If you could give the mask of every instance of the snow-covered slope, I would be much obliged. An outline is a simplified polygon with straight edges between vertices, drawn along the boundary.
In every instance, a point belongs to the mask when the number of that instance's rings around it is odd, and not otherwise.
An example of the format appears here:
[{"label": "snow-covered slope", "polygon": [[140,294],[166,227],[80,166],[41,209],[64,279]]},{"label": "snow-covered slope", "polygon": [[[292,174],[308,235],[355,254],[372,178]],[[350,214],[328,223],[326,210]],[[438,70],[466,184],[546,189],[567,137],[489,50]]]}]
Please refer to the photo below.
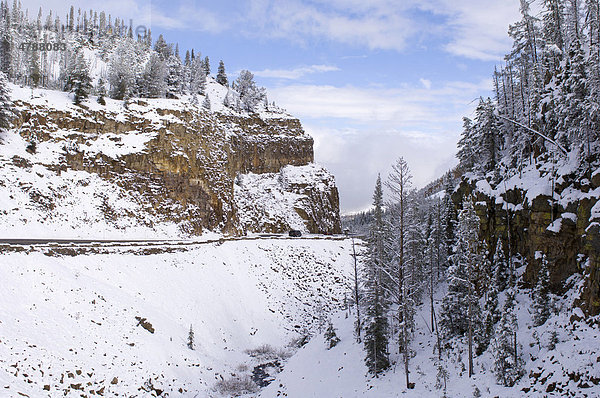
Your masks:
[{"label": "snow-covered slope", "polygon": [[[339,220],[330,216],[337,211],[338,195],[333,176],[324,167],[314,164],[304,166],[287,166],[281,169],[279,173],[247,174],[241,174],[236,178],[234,188],[234,196],[239,213],[240,223],[247,230],[253,232],[267,231],[272,232],[279,231],[288,226],[301,231],[316,230],[335,230],[340,228]],[[312,225],[306,221],[311,220]]]},{"label": "snow-covered slope", "polygon": [[[362,344],[358,344],[353,334],[355,317],[354,313],[339,312],[333,320],[341,343],[327,351],[323,334],[314,338],[291,358],[275,381],[261,392],[260,397],[267,398],[284,396],[309,398],[334,397],[344,398],[359,397],[385,398],[400,397],[443,397],[470,398],[475,396],[512,398],[525,397],[600,397],[600,337],[597,326],[591,326],[580,320],[581,310],[572,310],[572,301],[576,295],[572,292],[557,301],[556,313],[541,327],[533,327],[529,310],[532,304],[528,295],[522,293],[517,296],[517,309],[519,325],[518,341],[522,346],[526,375],[513,387],[503,387],[497,383],[493,371],[493,358],[490,349],[474,360],[475,375],[470,379],[466,370],[467,358],[467,339],[452,340],[451,345],[444,349],[441,362],[436,349],[436,337],[428,323],[430,316],[428,305],[421,306],[416,315],[416,333],[411,348],[415,353],[410,361],[410,379],[415,385],[414,389],[407,389],[402,356],[397,353],[397,344],[390,343],[392,367],[387,373],[377,379],[369,376],[364,362],[365,352]],[[444,395],[443,378],[438,377],[440,365],[448,372],[446,382],[446,395]],[[557,333],[556,348],[551,348],[552,331]],[[436,301],[439,305],[445,289],[439,289]]]},{"label": "snow-covered slope", "polygon": [[[151,389],[168,392],[170,396],[220,396],[214,389],[219,382],[246,377],[271,354],[283,360],[295,349],[288,346],[293,340],[315,329],[322,321],[315,313],[329,314],[341,309],[350,274],[351,250],[349,241],[317,239],[271,239],[230,241],[192,245],[117,246],[85,245],[76,248],[55,246],[20,249],[4,247],[0,253],[0,279],[3,287],[0,292],[0,396],[76,396],[102,393],[106,396],[148,396]],[[190,325],[193,329],[195,350],[186,347]]]}]

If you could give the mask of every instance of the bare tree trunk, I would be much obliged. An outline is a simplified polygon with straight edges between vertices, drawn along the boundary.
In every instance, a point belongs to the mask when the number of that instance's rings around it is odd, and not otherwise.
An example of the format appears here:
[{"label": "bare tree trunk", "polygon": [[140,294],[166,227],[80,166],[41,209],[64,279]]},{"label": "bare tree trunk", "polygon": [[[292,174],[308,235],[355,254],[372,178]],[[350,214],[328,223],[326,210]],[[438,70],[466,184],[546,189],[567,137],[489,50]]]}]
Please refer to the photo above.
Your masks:
[{"label": "bare tree trunk", "polygon": [[352,244],[354,263],[354,291],[357,319],[356,323],[357,339],[359,344],[361,341],[361,329],[362,327],[360,314],[359,291],[358,280],[357,259],[357,255],[356,255],[354,238],[352,238]]},{"label": "bare tree trunk", "polygon": [[473,349],[472,344],[473,346],[472,337],[472,322],[469,316],[468,338],[468,353],[469,357],[468,364],[469,377],[470,377],[474,374],[473,367]]},{"label": "bare tree trunk", "polygon": [[435,330],[437,339],[438,352],[438,356],[441,361],[442,354],[441,351],[442,351],[441,344],[441,339],[439,331],[439,328],[437,324],[437,316],[436,318],[435,313],[434,311],[434,316],[436,328]]},{"label": "bare tree trunk", "polygon": [[[404,337],[405,342],[404,353],[404,362],[405,368],[406,382],[406,386],[409,390],[411,388],[409,378],[409,356],[408,347],[406,343],[407,339],[405,333],[405,339]],[[406,334],[406,326],[404,326],[405,332]]]},{"label": "bare tree trunk", "polygon": [[468,282],[469,286],[468,293],[468,315],[467,313],[468,321],[468,356],[469,354],[468,362],[468,366],[469,378],[474,374],[473,367],[473,327],[472,310],[473,288],[472,283],[471,264],[469,264],[468,269]]},{"label": "bare tree trunk", "polygon": [[515,330],[513,337],[514,337],[514,365],[517,366],[518,361],[517,344],[517,334]]}]

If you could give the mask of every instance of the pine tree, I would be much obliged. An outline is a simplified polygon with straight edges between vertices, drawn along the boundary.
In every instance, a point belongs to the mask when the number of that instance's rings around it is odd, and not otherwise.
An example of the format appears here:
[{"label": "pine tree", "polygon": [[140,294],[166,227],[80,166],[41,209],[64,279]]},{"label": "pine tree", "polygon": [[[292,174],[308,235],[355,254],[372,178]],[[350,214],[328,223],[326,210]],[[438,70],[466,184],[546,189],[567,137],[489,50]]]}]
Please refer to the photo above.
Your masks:
[{"label": "pine tree", "polygon": [[327,328],[324,336],[325,338],[326,343],[326,347],[328,350],[334,347],[341,341],[337,334],[332,322],[329,319]]},{"label": "pine tree", "polygon": [[211,110],[211,103],[208,95],[206,95],[204,101],[203,99],[202,108],[210,112]]},{"label": "pine tree", "polygon": [[236,80],[234,89],[239,93],[241,106],[243,110],[250,112],[254,111],[258,103],[264,99],[265,95],[265,89],[257,87],[254,81],[254,76],[249,70],[242,70],[239,76]]},{"label": "pine tree", "polygon": [[30,86],[34,88],[38,86],[42,77],[40,69],[39,60],[39,55],[38,51],[33,51],[31,55],[30,65],[29,72],[29,82]]},{"label": "pine tree", "polygon": [[105,83],[103,78],[98,79],[97,90],[97,96],[98,94],[97,102],[102,105],[106,105],[105,97],[106,95],[106,90]]},{"label": "pine tree", "polygon": [[157,53],[152,53],[145,67],[143,78],[143,82],[142,95],[151,98],[159,98],[164,97],[167,91],[167,71],[165,63]]},{"label": "pine tree", "polygon": [[216,79],[217,83],[218,83],[224,86],[228,86],[228,80],[225,71],[224,61],[223,63],[222,59],[219,63],[218,71]]},{"label": "pine tree", "polygon": [[538,279],[533,294],[533,320],[534,326],[541,326],[547,321],[550,316],[550,296],[549,287],[550,283],[548,263],[546,255],[542,255],[541,264],[538,274]]},{"label": "pine tree", "polygon": [[8,128],[10,125],[10,121],[12,114],[12,102],[10,98],[10,91],[8,85],[8,81],[4,73],[0,70],[0,129]]},{"label": "pine tree", "polygon": [[487,295],[483,309],[483,325],[476,351],[476,355],[481,355],[488,347],[493,337],[495,326],[500,319],[500,312],[498,306],[498,275],[496,272],[486,291]]},{"label": "pine tree", "polygon": [[171,55],[167,61],[167,98],[178,98],[178,94],[181,94],[183,84],[182,80],[183,70],[182,66],[181,61],[178,55]]},{"label": "pine tree", "polygon": [[69,78],[69,85],[74,95],[74,104],[78,105],[89,96],[92,86],[87,63],[81,51],[77,51],[74,58],[74,65],[71,72],[71,76]]},{"label": "pine tree", "polygon": [[493,277],[497,284],[498,291],[503,291],[506,287],[507,282],[509,273],[510,272],[509,267],[502,245],[501,239],[498,239],[496,249],[494,253],[493,262]]},{"label": "pine tree", "polygon": [[363,301],[365,305],[365,325],[364,344],[366,352],[365,361],[370,373],[377,376],[389,368],[388,338],[387,301],[384,296],[383,273],[382,269],[385,265],[384,243],[385,229],[383,217],[383,191],[380,177],[378,177],[373,197],[374,217],[367,246],[367,258],[365,282],[365,296]]},{"label": "pine tree", "polygon": [[210,76],[211,69],[210,66],[210,61],[208,56],[207,55],[204,59],[203,63],[204,67],[205,76]]},{"label": "pine tree", "polygon": [[190,325],[190,328],[188,334],[187,346],[190,350],[194,350],[195,347],[194,342],[194,333],[192,327],[192,325]]},{"label": "pine tree", "polygon": [[167,61],[172,54],[172,48],[165,40],[162,34],[160,34],[155,44],[154,49],[163,61]]},{"label": "pine tree", "polygon": [[192,58],[190,69],[190,93],[200,94],[201,95],[205,94],[206,78],[206,74],[205,69],[202,62],[199,57],[194,57],[196,58]]},{"label": "pine tree", "polygon": [[412,177],[408,164],[403,158],[399,158],[393,166],[386,185],[389,189],[391,198],[390,209],[392,220],[392,237],[389,249],[391,253],[390,265],[387,272],[391,277],[390,285],[395,287],[390,294],[398,308],[399,341],[404,360],[406,382],[407,388],[411,388],[409,373],[410,344],[414,327],[415,302],[420,288],[415,285],[416,276],[418,272],[417,267],[421,264],[422,250],[422,238],[416,220],[416,204],[408,198],[412,187]]},{"label": "pine tree", "polygon": [[111,56],[108,69],[110,89],[110,98],[122,100],[131,96],[134,91],[134,87],[137,67],[132,44],[129,40],[122,40],[117,46]]},{"label": "pine tree", "polygon": [[479,218],[476,213],[471,199],[464,199],[463,208],[459,214],[456,249],[449,272],[448,294],[443,298],[440,325],[446,338],[466,334],[468,339],[469,363],[469,377],[473,376],[473,341],[481,326],[481,321],[478,292],[476,290],[476,277],[478,273],[478,266],[484,263],[484,254],[478,237],[479,225]]},{"label": "pine tree", "polygon": [[353,277],[353,297],[356,310],[355,333],[356,338],[358,343],[361,343],[361,336],[363,324],[360,313],[361,303],[361,296],[359,275],[358,264],[358,260],[356,251],[354,238],[352,238],[352,254],[354,267],[353,269],[354,273]]},{"label": "pine tree", "polygon": [[519,353],[521,351],[517,341],[517,322],[515,305],[516,297],[516,284],[514,276],[511,275],[509,286],[506,292],[506,299],[503,308],[501,318],[495,331],[494,352],[494,370],[498,382],[505,386],[513,386],[524,373],[523,365],[523,361]]}]

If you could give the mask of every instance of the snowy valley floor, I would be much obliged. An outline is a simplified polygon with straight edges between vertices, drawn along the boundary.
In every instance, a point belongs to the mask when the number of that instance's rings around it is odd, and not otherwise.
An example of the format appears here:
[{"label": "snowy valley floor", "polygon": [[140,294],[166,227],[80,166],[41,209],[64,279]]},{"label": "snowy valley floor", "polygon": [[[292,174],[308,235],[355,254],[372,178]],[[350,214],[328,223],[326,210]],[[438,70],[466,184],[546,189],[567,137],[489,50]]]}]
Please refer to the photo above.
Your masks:
[{"label": "snowy valley floor", "polygon": [[[141,246],[106,247],[102,245],[80,249],[47,247],[17,251],[4,247],[0,254],[0,397],[20,397],[101,395],[108,396],[151,396],[160,392],[168,392],[170,396],[222,396],[214,389],[219,382],[250,377],[255,366],[271,362],[273,356],[285,358],[294,350],[287,347],[291,341],[316,326],[315,307],[325,314],[340,311],[349,284],[351,243],[347,240],[273,239],[206,244],[189,247],[169,246],[148,248]],[[195,351],[187,347],[190,324],[193,328]]]},{"label": "snowy valley floor", "polygon": [[[204,397],[236,396],[235,391],[251,391],[245,397],[343,398],[360,397],[442,397],[442,391],[435,386],[437,373],[434,335],[429,332],[429,308],[423,305],[417,314],[418,329],[411,348],[416,352],[409,365],[415,390],[407,390],[396,346],[391,346],[394,368],[377,380],[367,376],[362,345],[356,344],[352,331],[354,316],[343,309],[344,299],[350,290],[352,273],[351,240],[272,239],[230,241],[190,245],[82,245],[78,248],[50,246],[17,250],[5,246],[0,254],[0,397],[87,396],[154,396],[164,392],[171,396]],[[449,374],[447,397],[472,397],[477,387],[483,397],[600,396],[600,345],[598,327],[574,320],[581,312],[570,308],[579,282],[573,277],[571,291],[556,300],[557,313],[545,325],[531,329],[530,300],[525,290],[519,294],[519,339],[526,362],[526,374],[515,388],[498,386],[491,370],[493,361],[489,350],[475,360],[476,376],[469,380],[463,366],[467,360],[465,341],[454,341],[454,349],[445,351],[442,362]],[[323,335],[318,332],[320,320],[331,316],[342,342],[327,351]],[[316,334],[300,349],[289,344],[309,331]],[[555,350],[547,349],[552,329],[559,333]],[[261,390],[254,388],[251,379],[273,382]],[[194,351],[187,347],[190,324],[194,333]],[[437,299],[438,306],[444,291],[439,288]],[[534,330],[539,337],[539,344],[533,337]]]}]

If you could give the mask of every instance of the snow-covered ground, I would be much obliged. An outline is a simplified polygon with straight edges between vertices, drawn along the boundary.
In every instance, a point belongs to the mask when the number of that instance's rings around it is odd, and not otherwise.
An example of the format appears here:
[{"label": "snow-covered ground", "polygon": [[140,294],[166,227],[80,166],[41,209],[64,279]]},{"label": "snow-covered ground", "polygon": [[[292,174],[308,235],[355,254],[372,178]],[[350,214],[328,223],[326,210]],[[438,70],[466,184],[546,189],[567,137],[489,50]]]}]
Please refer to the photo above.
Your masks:
[{"label": "snow-covered ground", "polygon": [[[20,135],[13,132],[2,133],[0,148],[0,238],[55,238],[76,239],[81,238],[104,239],[152,239],[180,238],[185,236],[176,224],[169,222],[162,222],[146,210],[151,205],[142,203],[135,192],[129,191],[108,180],[100,178],[97,174],[81,171],[70,170],[62,171],[47,166],[53,164],[53,159],[61,156],[60,142],[44,142],[39,144],[35,155],[26,151],[28,144]],[[118,217],[109,217],[111,213]]]},{"label": "snow-covered ground", "polygon": [[[573,291],[555,302],[560,314],[555,314],[541,327],[533,328],[529,311],[532,303],[528,295],[521,291],[517,298],[519,323],[518,342],[522,345],[526,374],[515,387],[508,388],[497,384],[493,371],[493,359],[490,348],[474,361],[475,375],[470,379],[466,370],[468,358],[466,340],[453,340],[453,349],[443,351],[442,360],[438,359],[435,334],[431,333],[429,305],[421,306],[416,315],[417,330],[411,347],[415,354],[410,361],[410,379],[415,385],[414,389],[407,389],[402,358],[397,352],[397,344],[390,344],[392,367],[386,374],[378,378],[369,377],[364,361],[365,354],[364,347],[356,342],[353,332],[355,313],[340,312],[333,319],[341,343],[327,351],[325,339],[322,334],[314,338],[288,361],[285,367],[276,380],[261,392],[260,398],[282,397],[327,398],[370,397],[374,398],[411,397],[442,397],[444,393],[441,385],[436,386],[439,363],[448,371],[446,396],[451,397],[588,397],[600,397],[600,334],[597,326],[591,327],[584,322],[569,320],[573,314],[582,314],[580,310],[572,310]],[[548,349],[552,331],[556,331],[558,339],[555,350]],[[438,289],[436,300],[438,308],[445,289]]]},{"label": "snow-covered ground", "polygon": [[[274,240],[253,240],[183,246],[178,245],[144,247],[140,246],[61,248],[49,246],[21,251],[3,250],[0,255],[0,279],[3,287],[0,291],[0,396],[77,396],[101,392],[106,396],[148,396],[151,388],[169,392],[170,396],[220,396],[214,389],[219,381],[250,375],[263,358],[259,355],[250,356],[246,351],[270,345],[274,354],[286,358],[294,349],[288,346],[294,339],[316,328],[322,320],[314,316],[316,307],[325,315],[341,310],[348,284],[351,264],[351,244],[348,240],[278,239]],[[190,326],[193,330],[195,351],[186,347]]]}]

